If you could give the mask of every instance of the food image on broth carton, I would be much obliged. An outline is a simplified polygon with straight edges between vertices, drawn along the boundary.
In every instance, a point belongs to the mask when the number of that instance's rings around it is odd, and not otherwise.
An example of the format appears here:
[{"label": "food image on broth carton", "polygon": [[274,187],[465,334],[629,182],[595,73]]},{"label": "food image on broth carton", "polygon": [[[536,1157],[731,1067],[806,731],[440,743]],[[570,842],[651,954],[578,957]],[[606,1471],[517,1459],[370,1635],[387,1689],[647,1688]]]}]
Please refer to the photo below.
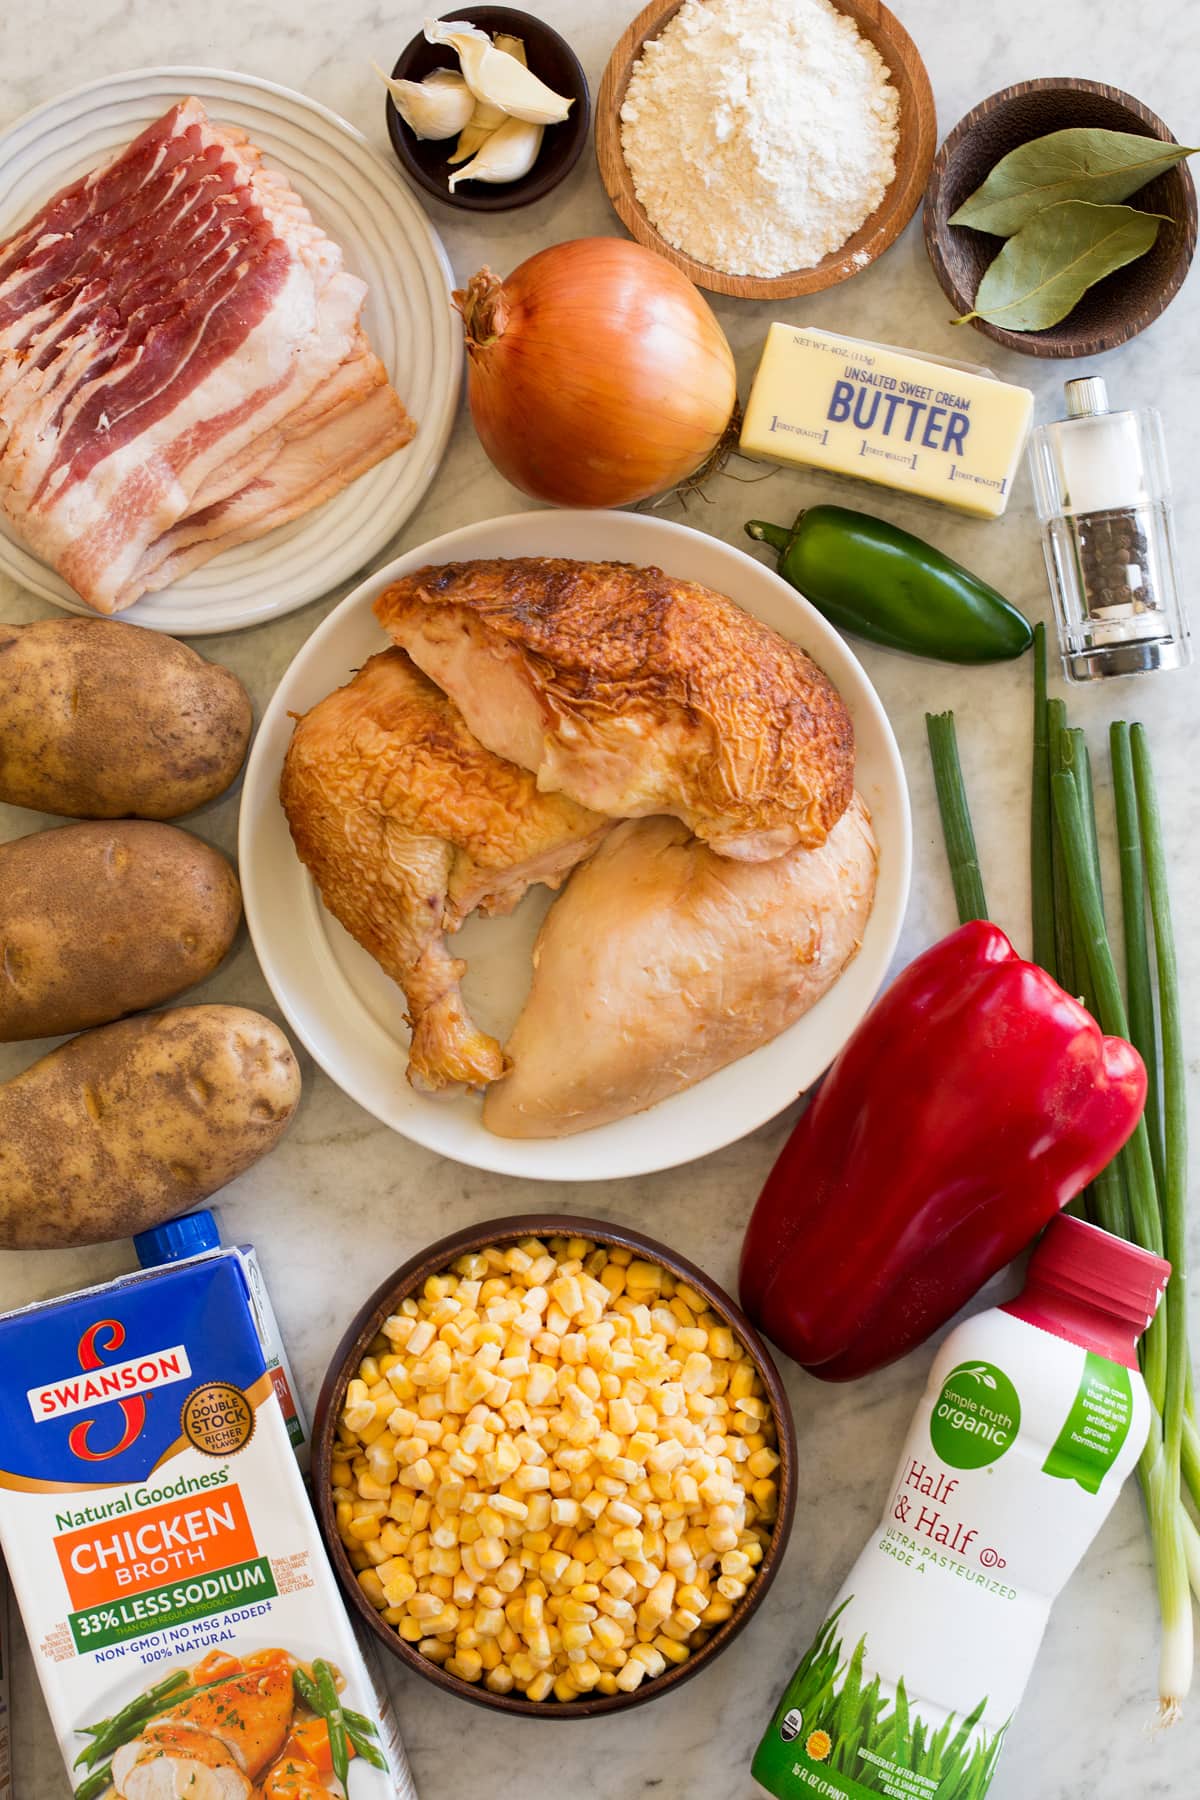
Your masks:
[{"label": "food image on broth carton", "polygon": [[343,1800],[415,1800],[395,1722],[373,1683],[325,1558],[260,1335],[243,1260],[232,1250],[129,1277],[0,1317],[0,1539],[76,1800]]}]

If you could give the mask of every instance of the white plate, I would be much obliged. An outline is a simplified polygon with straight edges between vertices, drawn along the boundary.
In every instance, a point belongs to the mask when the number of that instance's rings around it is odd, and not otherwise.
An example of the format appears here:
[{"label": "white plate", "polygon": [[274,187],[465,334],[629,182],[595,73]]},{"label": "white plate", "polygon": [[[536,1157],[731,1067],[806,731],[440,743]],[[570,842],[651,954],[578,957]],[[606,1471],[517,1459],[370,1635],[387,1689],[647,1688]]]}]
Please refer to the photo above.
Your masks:
[{"label": "white plate", "polygon": [[[334,610],[297,653],[265,714],[247,767],[239,825],[240,871],[248,926],[266,979],[293,1029],[329,1076],[378,1119],[417,1142],[457,1161],[506,1174],[572,1181],[636,1176],[705,1156],[774,1116],[822,1073],[868,1008],[887,971],[901,928],[910,880],[911,830],[908,796],[899,752],[885,712],[859,663],[830,625],[782,579],[741,551],[682,525],[632,513],[541,511],[476,523],[416,548],[367,579]],[[313,883],[296,856],[278,797],[280,770],[293,728],[291,715],[312,707],[388,641],[372,615],[372,601],[397,577],[430,562],[525,555],[560,556],[650,564],[719,590],[808,650],[840,690],[854,721],[858,748],[857,784],[870,806],[880,849],[877,896],[862,948],[838,982],[805,1017],[760,1050],[639,1115],[561,1140],[506,1140],[485,1131],[478,1097],[439,1100],[417,1094],[405,1080],[408,1038],[401,992],[324,909]],[[534,889],[508,919],[471,919],[453,941],[470,966],[463,988],[476,1021],[504,1041],[527,992],[533,939],[552,897]]]},{"label": "white plate", "polygon": [[[283,615],[319,597],[367,565],[399,530],[424,494],[442,458],[457,404],[461,371],[461,338],[448,301],[453,272],[435,232],[403,181],[345,120],[302,95],[263,80],[215,69],[167,66],[103,77],[35,109],[0,135],[0,240],[11,234],[57,190],[109,158],[177,100],[194,94],[217,121],[238,125],[290,179],[320,225],[345,251],[347,266],[368,283],[364,328],[418,429],[414,441],[312,512],[256,541],[230,549],[161,592],[147,596],[119,615],[129,621],[188,637],[232,630]],[[16,542],[0,519],[0,569],[33,593],[79,614],[92,612],[64,580]]]}]

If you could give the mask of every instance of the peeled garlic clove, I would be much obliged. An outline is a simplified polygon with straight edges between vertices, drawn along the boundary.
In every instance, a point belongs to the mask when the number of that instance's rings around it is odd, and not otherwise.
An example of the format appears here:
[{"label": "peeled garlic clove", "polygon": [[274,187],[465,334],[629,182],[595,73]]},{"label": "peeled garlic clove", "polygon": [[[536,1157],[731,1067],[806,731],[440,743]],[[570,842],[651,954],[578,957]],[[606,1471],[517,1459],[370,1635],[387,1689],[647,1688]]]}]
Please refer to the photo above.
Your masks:
[{"label": "peeled garlic clove", "polygon": [[[477,154],[487,140],[508,115],[499,107],[483,101],[477,101],[471,119],[460,135],[454,152],[447,161],[453,166]],[[518,37],[497,33],[494,42],[496,48],[516,58],[523,66],[527,61],[523,40]]]},{"label": "peeled garlic clove", "polygon": [[465,131],[477,104],[461,73],[447,69],[435,70],[421,82],[389,78],[377,64],[372,64],[389,90],[399,115],[420,140],[443,140]]},{"label": "peeled garlic clove", "polygon": [[477,98],[499,107],[510,117],[541,125],[557,123],[566,119],[573,101],[556,94],[513,55],[496,47],[487,33],[463,21],[442,21],[431,19],[425,22],[424,35],[429,43],[449,45],[458,53],[465,81]]},{"label": "peeled garlic clove", "polygon": [[504,122],[507,116],[502,109],[489,103],[476,100],[471,116],[460,135],[453,154],[447,159],[451,165],[465,160],[478,152],[491,134]]},{"label": "peeled garlic clove", "polygon": [[447,159],[450,167],[460,163],[477,154],[505,117],[502,113],[497,124],[479,124],[473,119],[460,134],[453,154]]},{"label": "peeled garlic clove", "polygon": [[538,155],[543,135],[543,127],[515,117],[510,117],[489,136],[474,159],[449,177],[449,187],[452,192],[457,183],[468,179],[497,184],[510,182],[521,178],[531,170]]}]

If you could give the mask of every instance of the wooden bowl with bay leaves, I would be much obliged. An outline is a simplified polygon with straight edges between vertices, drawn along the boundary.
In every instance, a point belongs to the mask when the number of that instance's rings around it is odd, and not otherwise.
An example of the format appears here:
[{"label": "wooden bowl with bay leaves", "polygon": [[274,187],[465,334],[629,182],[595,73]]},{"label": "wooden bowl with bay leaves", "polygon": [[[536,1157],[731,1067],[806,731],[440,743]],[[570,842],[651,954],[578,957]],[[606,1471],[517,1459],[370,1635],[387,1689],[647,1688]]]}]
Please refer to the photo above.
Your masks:
[{"label": "wooden bowl with bay leaves", "polygon": [[929,76],[916,45],[882,0],[831,0],[880,54],[899,97],[899,141],[896,154],[896,173],[880,204],[845,243],[811,267],[768,277],[734,274],[715,269],[669,243],[653,226],[636,194],[633,179],[622,149],[620,114],[631,72],[647,41],[656,38],[681,7],[684,0],[652,0],[624,31],[609,59],[595,100],[595,143],[599,171],[613,207],[633,237],[674,264],[702,289],[741,298],[784,299],[825,290],[860,272],[892,244],[916,211],[932,164],[936,141],[936,113]]},{"label": "wooden bowl with bay leaves", "polygon": [[[1139,101],[1114,87],[1083,79],[1045,78],[1015,84],[986,99],[959,122],[939,150],[926,193],[923,222],[926,247],[937,277],[956,314],[970,312],[982,277],[1005,241],[987,232],[948,223],[956,210],[978,189],[1001,158],[1034,139],[1067,128],[1100,128],[1176,142],[1166,124]],[[1183,284],[1195,249],[1197,230],[1196,190],[1186,161],[1161,173],[1121,204],[1167,217],[1147,253],[1094,283],[1062,321],[1044,330],[1014,330],[979,318],[970,322],[985,335],[1019,353],[1045,358],[1081,358],[1105,353],[1134,337],[1162,313]]]}]

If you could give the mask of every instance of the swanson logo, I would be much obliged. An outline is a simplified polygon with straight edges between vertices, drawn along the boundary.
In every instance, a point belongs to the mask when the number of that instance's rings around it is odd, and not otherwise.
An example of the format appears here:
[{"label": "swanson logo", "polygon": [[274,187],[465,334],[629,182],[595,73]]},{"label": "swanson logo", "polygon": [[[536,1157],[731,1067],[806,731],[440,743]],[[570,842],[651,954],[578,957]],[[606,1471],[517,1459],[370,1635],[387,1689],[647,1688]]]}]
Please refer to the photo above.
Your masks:
[{"label": "swanson logo", "polygon": [[101,1449],[91,1441],[98,1422],[90,1418],[75,1425],[67,1436],[73,1454],[87,1461],[107,1460],[127,1449],[135,1441],[145,1424],[146,1404],[139,1396],[150,1390],[190,1378],[191,1368],[186,1348],[180,1345],[106,1365],[102,1358],[124,1346],[126,1330],[118,1320],[98,1320],[82,1335],[77,1352],[81,1372],[26,1391],[34,1422],[42,1423],[116,1402],[123,1425],[116,1442]]}]

